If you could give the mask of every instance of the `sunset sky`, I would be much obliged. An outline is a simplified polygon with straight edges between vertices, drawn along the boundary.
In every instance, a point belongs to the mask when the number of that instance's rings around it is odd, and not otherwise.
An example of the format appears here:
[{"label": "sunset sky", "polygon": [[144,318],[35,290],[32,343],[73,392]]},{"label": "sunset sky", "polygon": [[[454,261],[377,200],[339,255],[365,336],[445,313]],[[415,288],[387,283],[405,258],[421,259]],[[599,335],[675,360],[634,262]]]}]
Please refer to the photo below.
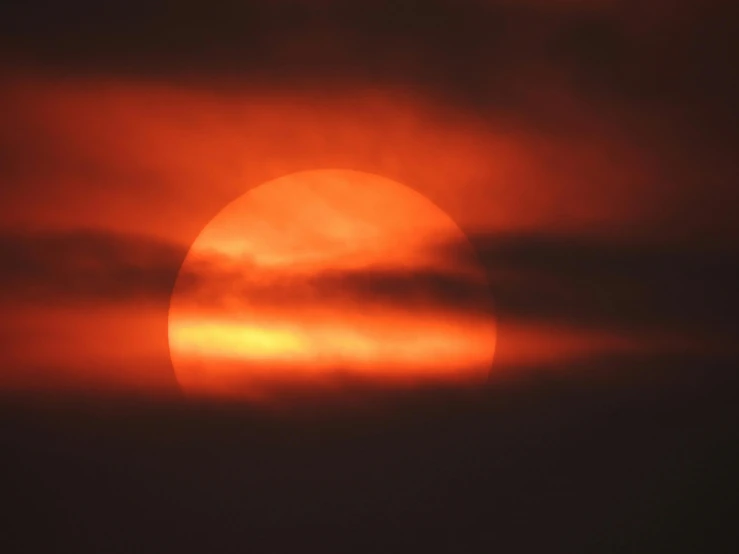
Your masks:
[{"label": "sunset sky", "polygon": [[672,374],[706,376],[708,366],[734,366],[737,359],[738,196],[737,31],[729,1],[512,0],[167,2],[135,0],[118,4],[70,0],[61,2],[30,1],[0,9],[0,397],[14,399],[33,395],[147,398],[159,403],[203,393],[249,402],[326,389],[339,396],[358,386],[421,391],[427,384],[476,393],[491,385],[543,375],[573,384],[625,376],[640,384]]},{"label": "sunset sky", "polygon": [[[144,34],[131,52],[121,52],[111,36],[100,37],[99,55],[111,57],[106,63],[82,52],[73,55],[42,47],[55,36],[52,32],[27,51],[8,37],[18,58],[6,69],[3,89],[2,240],[4,323],[4,386],[106,386],[151,391],[176,387],[167,359],[166,318],[169,295],[184,254],[204,226],[226,205],[262,183],[299,171],[338,168],[373,173],[411,188],[439,207],[468,236],[488,274],[500,324],[496,368],[557,365],[564,360],[626,352],[670,352],[710,348],[733,327],[726,316],[725,292],[737,270],[725,257],[736,231],[731,212],[733,167],[730,149],[721,141],[730,132],[718,106],[686,112],[694,95],[676,88],[670,104],[656,104],[638,71],[666,73],[653,86],[684,78],[681,72],[647,57],[634,67],[622,51],[611,53],[622,76],[616,89],[567,40],[613,41],[596,47],[617,49],[619,39],[647,43],[657,38],[634,25],[610,23],[613,36],[586,37],[588,25],[607,25],[609,10],[605,6],[513,9],[511,25],[542,17],[538,10],[553,11],[539,26],[527,26],[531,43],[560,44],[559,50],[510,52],[522,59],[486,69],[502,47],[489,44],[466,62],[477,66],[472,75],[442,76],[421,64],[417,74],[396,74],[395,64],[410,63],[390,54],[392,41],[408,40],[424,59],[436,45],[435,28],[392,32],[378,54],[378,77],[353,65],[338,79],[323,76],[333,65],[341,70],[348,61],[331,59],[346,49],[322,47],[301,64],[285,48],[305,30],[284,28],[264,35],[265,61],[253,60],[248,68],[202,66],[186,57],[193,67],[166,67],[166,57],[176,54]],[[57,40],[71,48],[82,37],[57,29]],[[162,57],[163,68],[149,69],[145,47]],[[665,20],[664,34],[686,32],[679,21]],[[471,6],[451,12],[464,19],[485,8]],[[340,14],[325,18],[324,25],[344,28]],[[358,28],[355,41],[373,39],[371,29]],[[117,69],[124,55],[129,68]],[[708,275],[716,284],[697,282]],[[326,39],[343,40],[327,30]],[[505,32],[497,40],[515,40]]]}]

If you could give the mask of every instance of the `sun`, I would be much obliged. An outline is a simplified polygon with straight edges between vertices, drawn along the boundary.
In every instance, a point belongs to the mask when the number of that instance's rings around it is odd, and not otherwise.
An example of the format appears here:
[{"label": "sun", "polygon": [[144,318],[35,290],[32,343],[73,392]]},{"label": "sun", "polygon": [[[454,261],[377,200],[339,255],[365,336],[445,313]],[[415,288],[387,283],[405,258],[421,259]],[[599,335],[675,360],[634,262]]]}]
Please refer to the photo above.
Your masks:
[{"label": "sun", "polygon": [[169,315],[169,348],[177,379],[185,395],[221,395],[262,399],[287,388],[317,389],[346,381],[372,382],[389,386],[444,381],[477,381],[486,379],[495,352],[496,331],[486,274],[465,235],[446,213],[415,190],[389,179],[364,172],[331,169],[299,172],[260,185],[229,204],[206,225],[191,247],[183,263],[172,294]]}]

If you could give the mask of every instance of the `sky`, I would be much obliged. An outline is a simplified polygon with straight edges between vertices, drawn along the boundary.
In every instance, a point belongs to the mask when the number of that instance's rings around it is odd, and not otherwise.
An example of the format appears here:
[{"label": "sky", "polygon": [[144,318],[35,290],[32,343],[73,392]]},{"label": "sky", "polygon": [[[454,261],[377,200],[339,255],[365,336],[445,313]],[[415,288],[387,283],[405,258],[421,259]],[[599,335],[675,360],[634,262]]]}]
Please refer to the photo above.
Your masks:
[{"label": "sky", "polygon": [[[731,1],[584,0],[270,1],[99,2],[15,2],[0,7],[0,320],[0,395],[9,414],[20,398],[87,398],[96,414],[101,400],[146,398],[148,425],[164,425],[154,406],[177,405],[192,390],[177,361],[183,347],[245,356],[290,377],[281,397],[288,408],[316,385],[317,370],[341,412],[352,406],[403,406],[395,437],[419,432],[420,450],[429,454],[438,444],[463,451],[482,437],[525,436],[514,457],[527,467],[526,439],[556,458],[557,448],[545,447],[545,419],[559,422],[570,453],[559,458],[563,469],[581,450],[570,422],[598,418],[596,407],[621,402],[649,415],[649,394],[667,390],[655,406],[696,410],[685,416],[710,444],[697,446],[663,420],[628,419],[614,431],[628,451],[646,447],[628,442],[642,423],[669,442],[644,454],[657,467],[676,449],[719,452],[710,462],[727,467],[725,413],[736,361],[737,203],[737,29]],[[439,358],[431,346],[446,342],[462,349],[443,375],[459,377],[472,358],[488,384],[422,378]],[[295,427],[270,427],[251,412],[232,416],[274,451]],[[345,441],[361,441],[357,430],[293,447],[297,458],[324,460]],[[253,245],[248,263],[233,253],[202,265],[199,248],[223,250],[232,235]],[[30,458],[36,423],[8,427],[19,460]],[[463,469],[442,456],[436,480],[458,471],[484,475],[493,447]],[[444,413],[455,413],[444,435],[425,434],[403,417],[439,423]],[[315,195],[306,197],[305,171],[336,170],[326,176]],[[131,427],[107,420],[112,434],[108,464]],[[413,456],[401,442],[366,439],[383,452]],[[364,250],[360,218],[382,236]],[[73,443],[91,430],[79,422],[60,434]],[[245,329],[231,310],[235,298],[254,320]],[[186,317],[176,310],[190,293],[201,303]],[[491,407],[502,403],[515,424],[501,425]],[[169,415],[182,427],[193,415],[180,406]],[[386,376],[399,372],[412,378],[398,391]],[[411,470],[393,465],[389,482],[407,478]],[[412,220],[444,229],[412,225],[407,246],[401,228]],[[332,260],[300,265],[300,252]],[[60,466],[81,476],[66,456],[55,450]],[[334,514],[338,499],[327,492],[324,514]],[[344,244],[357,251],[350,266],[343,265]],[[186,444],[215,444],[200,431]],[[232,233],[227,221],[256,222]],[[421,520],[409,496],[399,503]],[[371,196],[385,207],[362,212]],[[663,499],[675,488],[665,483],[654,495]],[[310,475],[297,470],[292,479],[312,484]],[[248,411],[254,388],[237,405]],[[274,508],[292,522],[301,513]],[[624,477],[624,490],[645,491]],[[145,464],[146,483],[159,471]],[[229,445],[235,461],[248,454]],[[80,501],[75,515],[91,513]],[[432,502],[434,518],[446,513]],[[164,459],[179,448],[168,443]]]}]

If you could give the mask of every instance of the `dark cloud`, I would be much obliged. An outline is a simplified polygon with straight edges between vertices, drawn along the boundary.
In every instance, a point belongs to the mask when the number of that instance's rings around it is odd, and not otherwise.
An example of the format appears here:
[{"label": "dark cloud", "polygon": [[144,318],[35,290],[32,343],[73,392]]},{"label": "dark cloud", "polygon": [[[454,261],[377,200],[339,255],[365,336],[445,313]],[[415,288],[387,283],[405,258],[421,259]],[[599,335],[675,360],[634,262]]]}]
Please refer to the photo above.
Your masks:
[{"label": "dark cloud", "polygon": [[483,277],[466,275],[454,271],[454,268],[428,267],[371,266],[359,269],[329,269],[305,275],[258,271],[255,279],[249,269],[239,268],[231,269],[215,261],[211,263],[191,263],[182,273],[177,292],[185,303],[207,310],[233,306],[233,300],[241,300],[243,309],[258,307],[287,310],[319,305],[335,305],[358,309],[378,306],[406,310],[429,310],[489,317],[492,313],[491,292]]},{"label": "dark cloud", "polygon": [[[248,543],[264,551],[299,549],[307,541],[330,545],[332,550],[374,551],[374,541],[384,537],[432,552],[449,551],[448,544],[470,551],[503,549],[507,551],[620,551],[625,544],[637,551],[697,549],[715,543],[718,551],[734,536],[737,445],[737,377],[733,367],[717,361],[655,358],[587,361],[578,379],[562,377],[562,367],[512,383],[499,383],[487,389],[456,390],[452,387],[391,391],[347,392],[338,415],[321,402],[313,402],[295,418],[274,417],[245,404],[171,402],[96,394],[89,397],[43,396],[35,403],[2,402],[0,424],[5,455],[4,488],[14,508],[7,517],[9,536],[24,548],[43,550],[66,543],[89,546],[81,551],[109,551],[122,544],[153,544],[163,551],[193,552]],[[593,370],[605,366],[614,369],[610,379]],[[84,522],[84,539],[80,538],[78,522]],[[353,401],[366,410],[350,410]]]},{"label": "dark cloud", "polygon": [[[0,285],[4,299],[27,300],[44,303],[89,301],[122,302],[139,299],[168,301],[186,251],[184,247],[149,237],[89,229],[76,231],[8,232],[0,235]],[[306,304],[342,302],[397,306],[409,309],[424,308],[475,313],[487,311],[489,292],[486,284],[446,270],[431,267],[406,270],[398,267],[374,267],[353,271],[327,271],[317,274],[293,277],[280,272],[262,281],[254,280],[247,262],[235,264],[231,261],[215,257],[188,266],[180,281],[181,291],[206,307],[219,307],[230,297],[241,297],[246,305],[260,305],[290,309]]]},{"label": "dark cloud", "polygon": [[[315,4],[288,2],[181,2],[175,10],[166,2],[137,2],[103,5],[82,0],[76,0],[63,5],[53,2],[33,2],[3,8],[3,35],[6,48],[12,53],[83,70],[170,73],[229,74],[251,76],[268,75],[273,77],[312,76],[329,77],[332,72],[343,78],[359,75],[387,77],[400,76],[412,66],[418,73],[449,72],[451,62],[472,61],[500,53],[496,46],[507,20],[525,11],[515,7],[439,1],[392,2],[388,1]],[[95,52],[86,47],[96,45]],[[470,72],[461,72],[460,79]]]},{"label": "dark cloud", "polygon": [[365,297],[382,301],[402,303],[410,308],[416,304],[422,307],[426,302],[441,309],[457,310],[469,313],[485,313],[491,310],[488,300],[491,291],[485,281],[444,269],[426,268],[410,269],[406,271],[390,268],[385,270],[371,268],[366,271],[342,272],[328,272],[317,276],[315,282],[323,291],[347,289],[356,293],[358,299]]},{"label": "dark cloud", "polygon": [[[492,235],[483,233],[469,236],[488,272],[496,304],[496,310],[502,318],[510,317],[601,328],[632,330],[690,330],[704,334],[733,332],[737,329],[735,314],[739,308],[739,297],[735,290],[739,277],[739,258],[735,250],[722,247],[708,248],[695,244],[654,244],[572,236],[542,235]],[[454,244],[449,251],[460,252]]]},{"label": "dark cloud", "polygon": [[313,81],[324,89],[344,83],[407,84],[485,104],[516,102],[514,78],[543,67],[556,68],[574,77],[577,84],[589,92],[651,101],[687,101],[704,86],[726,99],[737,86],[730,65],[730,51],[736,40],[728,16],[732,3],[711,1],[699,6],[689,2],[484,2],[441,0],[326,2],[209,2],[190,0],[173,5],[162,1],[107,3],[77,0],[62,3],[38,0],[4,5],[0,12],[2,45],[7,63],[39,64],[61,72],[191,78],[226,77],[254,84],[286,85]]},{"label": "dark cloud", "polygon": [[[492,291],[495,315],[503,321],[512,320],[634,332],[644,331],[687,332],[720,340],[737,331],[736,316],[739,300],[734,288],[739,280],[739,258],[733,250],[700,248],[692,245],[628,243],[614,240],[561,236],[472,234],[470,238],[479,255],[477,260],[487,271],[488,284],[454,269],[471,261],[456,244],[440,245],[444,264],[420,268],[377,267],[348,271],[331,270],[304,276],[276,275],[260,283],[241,267],[230,267],[220,261],[192,266],[181,278],[181,291],[203,307],[216,308],[229,298],[241,298],[248,304],[288,310],[303,305],[337,302],[357,306],[385,305],[403,309],[428,309],[486,317],[492,312],[489,300]],[[89,230],[60,233],[7,233],[0,237],[0,283],[5,298],[47,302],[154,300],[168,302],[186,248],[149,238]]]},{"label": "dark cloud", "polygon": [[119,234],[100,230],[76,230],[72,231],[12,231],[0,234],[0,293],[7,300],[29,300],[42,303],[95,300],[126,301],[139,298],[168,300],[181,261],[184,257],[185,249],[167,242],[143,236]]}]

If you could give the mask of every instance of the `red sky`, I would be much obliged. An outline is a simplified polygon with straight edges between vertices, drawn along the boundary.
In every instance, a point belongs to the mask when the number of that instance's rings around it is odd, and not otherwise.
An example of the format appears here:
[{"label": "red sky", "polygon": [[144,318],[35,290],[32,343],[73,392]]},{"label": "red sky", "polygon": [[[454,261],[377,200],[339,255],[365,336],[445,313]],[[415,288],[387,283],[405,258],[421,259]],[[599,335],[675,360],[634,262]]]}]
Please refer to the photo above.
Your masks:
[{"label": "red sky", "polygon": [[[700,10],[684,7],[669,18],[655,18],[636,4],[557,4],[493,4],[509,23],[492,38],[473,24],[479,7],[438,7],[482,42],[468,45],[463,34],[446,37],[436,27],[365,29],[346,14],[325,12],[316,34],[290,24],[273,36],[254,31],[250,37],[264,46],[264,59],[237,56],[248,49],[217,16],[213,24],[224,29],[199,58],[184,46],[158,47],[155,24],[125,56],[115,33],[105,37],[84,26],[81,35],[100,42],[99,58],[74,50],[75,37],[53,27],[30,48],[10,33],[3,71],[0,158],[3,277],[2,368],[0,387],[107,387],[159,392],[177,390],[167,348],[167,307],[178,269],[195,237],[225,206],[261,184],[297,171],[336,168],[373,173],[411,188],[445,212],[475,247],[496,305],[497,345],[493,374],[564,365],[569,361],[615,354],[722,350],[727,328],[718,297],[735,269],[719,270],[736,227],[728,215],[735,168],[719,103],[702,102],[686,74],[696,70],[688,45],[701,41],[682,13],[702,18]],[[715,84],[716,95],[728,94],[724,69],[719,63],[700,66],[704,80]],[[710,298],[696,291],[696,274],[715,276]],[[282,203],[295,213],[311,214],[292,196]],[[671,54],[678,46],[685,51],[679,64]],[[326,305],[320,295],[300,302]],[[328,224],[316,216],[315,227],[319,232]],[[361,290],[370,302],[375,291]]]}]

